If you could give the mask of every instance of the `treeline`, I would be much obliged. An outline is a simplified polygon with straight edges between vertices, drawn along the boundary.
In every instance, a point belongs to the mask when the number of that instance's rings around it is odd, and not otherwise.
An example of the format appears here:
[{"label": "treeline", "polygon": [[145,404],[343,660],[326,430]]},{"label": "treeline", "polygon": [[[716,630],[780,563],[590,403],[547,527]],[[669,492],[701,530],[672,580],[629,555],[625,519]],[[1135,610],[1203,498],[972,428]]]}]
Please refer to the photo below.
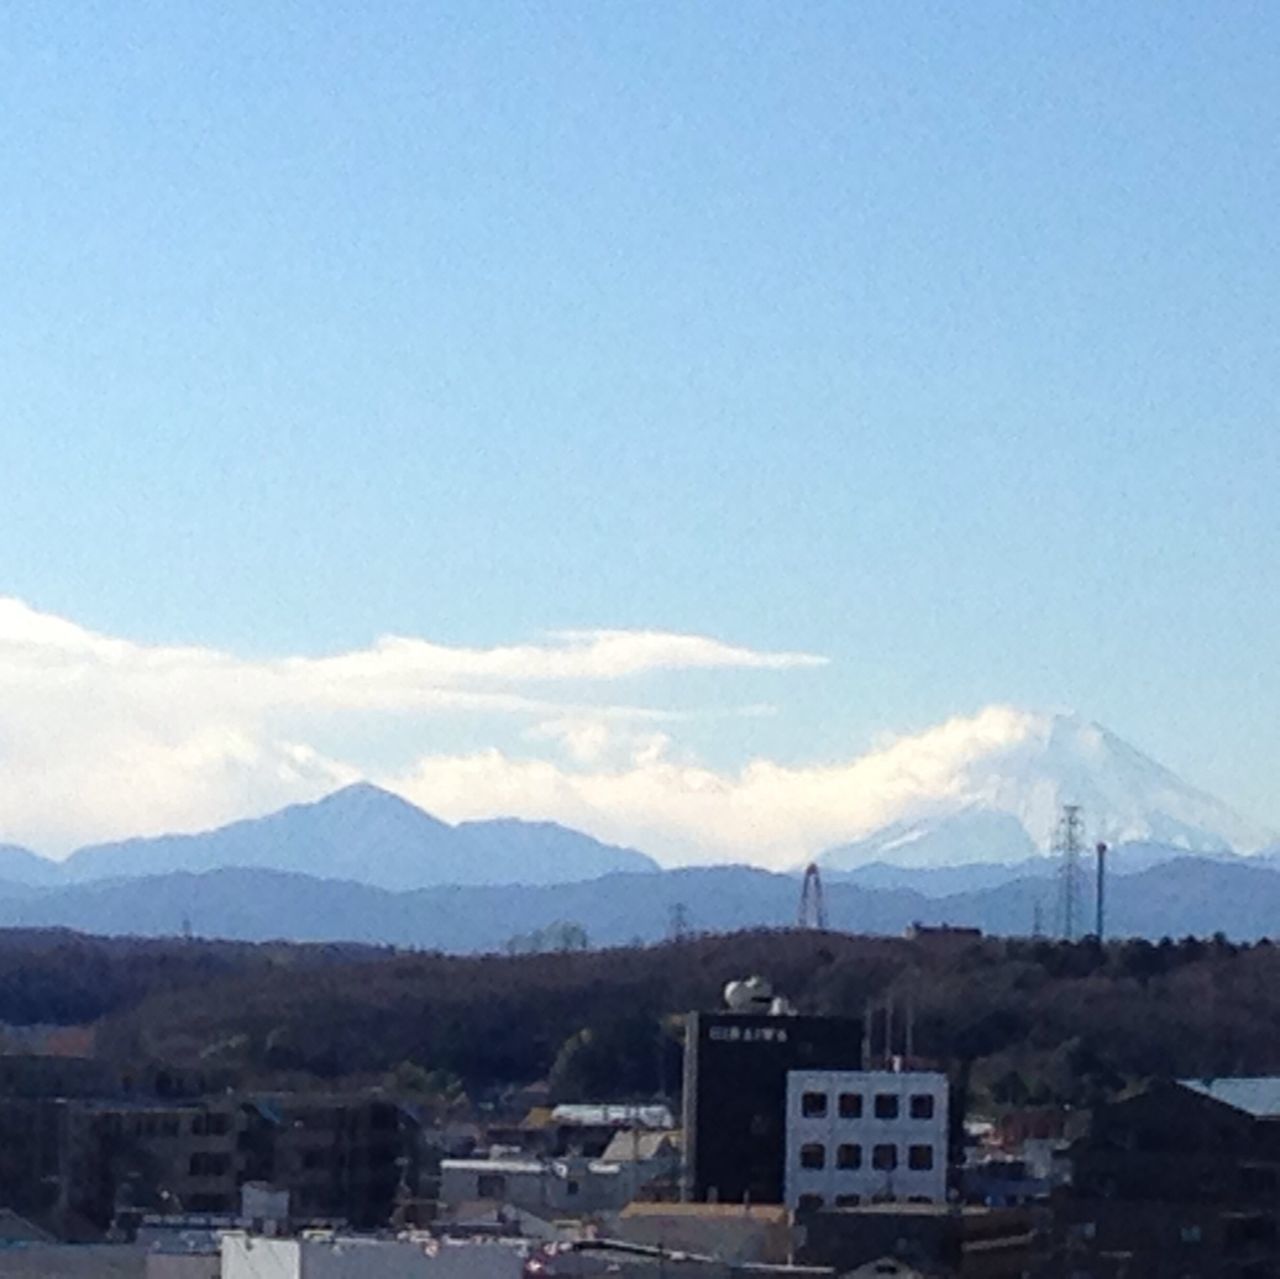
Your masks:
[{"label": "treeline", "polygon": [[1280,948],[1201,940],[1067,944],[1032,940],[896,939],[794,931],[758,931],[627,949],[470,958],[319,947],[109,942],[64,936],[56,945],[29,945],[9,934],[0,944],[0,1021],[97,1021],[101,1048],[120,1059],[218,1066],[249,1085],[383,1079],[443,1080],[475,1097],[506,1084],[548,1079],[562,1098],[627,1099],[675,1093],[680,1083],[680,1013],[718,1006],[725,981],[761,972],[802,1011],[861,1017],[869,1002],[892,1000],[901,1037],[909,1009],[916,1051],[968,1076],[976,1092],[997,1104],[1058,1101],[1082,1104],[1148,1077],[1280,1072]]}]

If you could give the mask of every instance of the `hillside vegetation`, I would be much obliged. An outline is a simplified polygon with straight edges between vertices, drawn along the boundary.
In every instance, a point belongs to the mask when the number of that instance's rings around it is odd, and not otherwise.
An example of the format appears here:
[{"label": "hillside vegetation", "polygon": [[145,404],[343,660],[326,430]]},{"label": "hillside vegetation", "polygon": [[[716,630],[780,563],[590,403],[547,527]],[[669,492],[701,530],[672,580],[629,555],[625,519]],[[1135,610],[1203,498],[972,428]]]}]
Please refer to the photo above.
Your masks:
[{"label": "hillside vegetation", "polygon": [[755,931],[635,948],[517,956],[461,957],[348,947],[111,941],[61,933],[0,935],[0,1019],[8,1023],[97,1022],[100,1050],[123,1061],[150,1060],[227,1069],[246,1086],[430,1076],[477,1095],[492,1088],[550,1078],[559,1096],[635,1097],[679,1090],[679,1012],[716,1007],[725,981],[751,973],[763,973],[803,1011],[861,1017],[868,1001],[891,995],[898,1013],[914,1008],[916,1051],[970,1076],[979,1093],[996,1102],[1055,1101],[1083,1103],[1142,1078],[1280,1071],[1280,951],[1266,942],[1241,948],[1224,940],[1058,944],[1049,941],[894,939],[799,931]]}]

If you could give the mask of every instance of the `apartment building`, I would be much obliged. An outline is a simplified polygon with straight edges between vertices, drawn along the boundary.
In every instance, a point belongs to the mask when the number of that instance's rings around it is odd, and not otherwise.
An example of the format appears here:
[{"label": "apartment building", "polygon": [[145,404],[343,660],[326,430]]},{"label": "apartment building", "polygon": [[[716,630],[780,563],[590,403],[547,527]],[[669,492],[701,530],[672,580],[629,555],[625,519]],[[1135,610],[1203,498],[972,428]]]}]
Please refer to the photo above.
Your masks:
[{"label": "apartment building", "polygon": [[934,1071],[792,1071],[787,1075],[786,1110],[785,1204],[794,1211],[806,1212],[825,1207],[850,1207],[873,1202],[943,1203],[947,1197],[948,1086],[946,1076]]}]

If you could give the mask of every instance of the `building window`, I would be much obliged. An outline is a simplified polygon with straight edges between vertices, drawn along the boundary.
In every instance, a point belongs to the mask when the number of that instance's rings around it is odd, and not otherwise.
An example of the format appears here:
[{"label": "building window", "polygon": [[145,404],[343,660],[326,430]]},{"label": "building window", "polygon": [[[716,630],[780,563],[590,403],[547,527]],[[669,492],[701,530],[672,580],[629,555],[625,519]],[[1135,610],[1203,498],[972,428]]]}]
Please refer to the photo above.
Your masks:
[{"label": "building window", "polygon": [[828,1107],[827,1094],[819,1092],[804,1092],[801,1098],[801,1112],[803,1118],[821,1118],[827,1115]]},{"label": "building window", "polygon": [[925,1171],[932,1170],[934,1166],[934,1153],[931,1145],[910,1145],[908,1152],[908,1166],[911,1171]]},{"label": "building window", "polygon": [[899,1097],[894,1094],[876,1094],[874,1104],[874,1114],[877,1119],[891,1120],[899,1118]]},{"label": "building window", "polygon": [[567,1182],[566,1189],[567,1195],[571,1197],[578,1195],[580,1187],[578,1180],[570,1180]]},{"label": "building window", "polygon": [[224,1135],[230,1130],[230,1116],[224,1113],[206,1113],[197,1114],[193,1119],[191,1129],[193,1135],[201,1136],[218,1135]]},{"label": "building window", "polygon": [[854,1170],[862,1167],[862,1149],[860,1145],[852,1143],[845,1143],[838,1145],[836,1167],[842,1170]]},{"label": "building window", "polygon": [[873,1146],[872,1167],[878,1170],[894,1170],[897,1166],[897,1149],[894,1144],[886,1143]]},{"label": "building window", "polygon": [[797,1213],[803,1213],[810,1212],[822,1209],[824,1201],[820,1195],[812,1194],[802,1194],[797,1201]]},{"label": "building window", "polygon": [[800,1164],[802,1168],[817,1170],[824,1168],[825,1164],[825,1147],[818,1143],[808,1143],[801,1146],[800,1151]]},{"label": "building window", "polygon": [[480,1199],[504,1199],[506,1194],[505,1176],[498,1174],[491,1174],[481,1173],[477,1179],[477,1194]]},{"label": "building window", "polygon": [[1180,1237],[1182,1243],[1189,1244],[1199,1244],[1202,1240],[1202,1228],[1198,1225],[1187,1225],[1180,1228]]},{"label": "building window", "polygon": [[910,1099],[910,1117],[915,1120],[928,1120],[934,1118],[935,1108],[935,1101],[932,1095],[924,1094],[920,1095],[912,1095]]},{"label": "building window", "polygon": [[195,1152],[190,1157],[188,1166],[190,1175],[194,1177],[211,1176],[222,1176],[228,1172],[230,1164],[229,1156],[223,1153],[209,1152]]},{"label": "building window", "polygon": [[856,1207],[861,1204],[861,1195],[854,1193],[836,1195],[835,1206],[838,1208],[847,1208]]},{"label": "building window", "polygon": [[843,1119],[857,1119],[863,1116],[863,1099],[861,1093],[840,1093],[839,1098],[839,1116]]}]

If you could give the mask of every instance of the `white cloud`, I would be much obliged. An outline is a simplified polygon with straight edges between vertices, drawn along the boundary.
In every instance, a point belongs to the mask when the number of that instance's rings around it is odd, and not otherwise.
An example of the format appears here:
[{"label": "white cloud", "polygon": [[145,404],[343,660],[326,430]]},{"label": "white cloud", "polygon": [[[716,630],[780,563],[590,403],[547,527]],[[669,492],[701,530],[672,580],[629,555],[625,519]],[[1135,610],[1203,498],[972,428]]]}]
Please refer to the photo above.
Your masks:
[{"label": "white cloud", "polygon": [[81,842],[178,829],[196,829],[316,794],[369,771],[355,752],[331,745],[328,754],[314,743],[344,739],[333,723],[359,717],[362,743],[401,716],[486,715],[543,723],[544,741],[560,740],[582,764],[616,755],[651,756],[665,749],[667,739],[642,726],[680,718],[660,707],[621,704],[597,705],[583,692],[672,670],[788,670],[820,665],[823,659],[808,654],[759,652],[703,636],[609,630],[555,632],[536,643],[488,648],[447,647],[411,637],[382,637],[366,649],[330,656],[251,660],[206,647],[147,645],[94,632],[13,599],[0,598],[0,838],[60,851]]},{"label": "white cloud", "polygon": [[[1099,814],[1108,808],[1138,830],[1148,811],[1183,827],[1241,832],[1229,841],[1246,848],[1254,834],[1215,801],[1184,790],[1170,774],[1087,725],[998,706],[911,736],[878,740],[875,749],[850,759],[798,765],[760,758],[720,772],[698,759],[680,739],[690,719],[768,713],[767,706],[691,711],[591,699],[657,672],[675,670],[788,670],[816,665],[820,659],[797,653],[761,653],[705,637],[618,631],[558,632],[537,643],[486,649],[452,648],[410,638],[384,638],[366,649],[335,656],[251,660],[197,646],[150,646],[98,634],[0,598],[0,838],[57,852],[87,841],[209,826],[319,795],[362,776],[380,782],[447,820],[500,815],[560,821],[673,862],[742,861],[789,869],[825,847],[861,837],[890,822],[920,818],[977,803],[1015,814],[1032,832],[1047,833],[1057,815],[1062,778]],[[483,728],[486,749],[419,751],[422,740],[440,741],[446,716]]]},{"label": "white cloud", "polygon": [[610,759],[608,733],[593,733],[588,722],[559,725],[569,762],[512,757],[493,749],[462,756],[426,756],[404,772],[378,780],[434,812],[454,820],[500,812],[580,826],[601,838],[636,845],[668,861],[742,861],[789,869],[832,844],[860,837],[887,823],[927,812],[963,795],[970,782],[969,768],[997,751],[1025,740],[1037,718],[1009,708],[991,707],[975,717],[954,719],[924,733],[897,739],[850,761],[792,766],[758,758],[735,772],[717,772],[694,761],[672,757],[669,739],[658,736],[620,762]]}]

